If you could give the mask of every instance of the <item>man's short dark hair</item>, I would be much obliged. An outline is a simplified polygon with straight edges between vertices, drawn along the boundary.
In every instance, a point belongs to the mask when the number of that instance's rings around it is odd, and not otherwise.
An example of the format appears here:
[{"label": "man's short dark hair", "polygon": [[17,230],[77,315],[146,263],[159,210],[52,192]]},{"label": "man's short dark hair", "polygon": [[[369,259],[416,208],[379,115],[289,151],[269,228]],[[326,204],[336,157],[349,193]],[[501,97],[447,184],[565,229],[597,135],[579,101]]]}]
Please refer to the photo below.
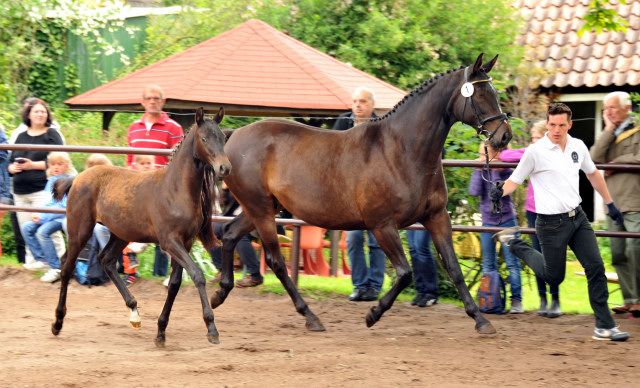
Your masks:
[{"label": "man's short dark hair", "polygon": [[549,105],[547,112],[547,121],[549,120],[549,116],[554,115],[566,114],[567,116],[568,122],[570,122],[572,118],[572,112],[570,108],[566,105],[562,103],[553,103]]}]

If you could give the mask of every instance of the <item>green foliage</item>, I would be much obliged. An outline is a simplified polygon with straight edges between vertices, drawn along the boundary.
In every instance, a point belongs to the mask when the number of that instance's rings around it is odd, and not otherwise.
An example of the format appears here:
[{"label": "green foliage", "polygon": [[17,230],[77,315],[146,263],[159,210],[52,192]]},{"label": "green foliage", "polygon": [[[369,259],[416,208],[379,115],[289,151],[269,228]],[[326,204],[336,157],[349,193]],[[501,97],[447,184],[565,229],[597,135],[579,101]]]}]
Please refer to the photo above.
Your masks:
[{"label": "green foliage", "polygon": [[[589,12],[582,18],[586,23],[578,30],[577,35],[582,36],[585,32],[589,32],[595,30],[597,34],[599,34],[605,31],[620,32],[626,32],[629,25],[628,21],[624,20],[614,9],[608,8],[603,8],[610,3],[610,0],[592,0],[589,5]],[[626,0],[619,0],[619,3],[624,5],[627,4]]]},{"label": "green foliage", "polygon": [[274,27],[309,45],[403,89],[413,88],[441,72],[474,62],[479,53],[484,52],[489,56],[501,54],[500,66],[507,69],[512,68],[521,56],[519,46],[513,44],[521,24],[510,4],[502,0],[432,1],[411,0],[402,2],[390,1],[342,1],[328,2],[321,0],[270,0],[257,10],[257,16]]},{"label": "green foliage", "polygon": [[[28,96],[37,96],[52,104],[58,103],[78,91],[77,68],[71,66],[61,72],[61,65],[65,63],[65,55],[68,34],[72,34],[91,44],[94,54],[117,55],[122,51],[118,44],[106,41],[100,34],[103,30],[122,25],[122,19],[117,16],[123,5],[120,1],[108,2],[89,2],[82,0],[5,0],[0,3],[0,10],[3,16],[0,20],[0,46],[3,50],[0,60],[0,117],[5,116],[12,104],[19,104]],[[2,119],[5,126],[10,127],[18,124]]]}]

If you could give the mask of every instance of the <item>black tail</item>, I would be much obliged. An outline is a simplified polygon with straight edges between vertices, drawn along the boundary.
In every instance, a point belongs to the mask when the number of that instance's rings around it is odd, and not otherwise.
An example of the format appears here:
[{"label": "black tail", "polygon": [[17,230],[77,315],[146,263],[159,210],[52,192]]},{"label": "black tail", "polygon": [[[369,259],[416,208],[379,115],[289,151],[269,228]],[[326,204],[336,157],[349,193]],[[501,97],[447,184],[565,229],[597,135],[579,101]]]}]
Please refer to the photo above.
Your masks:
[{"label": "black tail", "polygon": [[68,193],[74,181],[75,177],[68,178],[61,178],[55,181],[54,185],[52,190],[54,199],[58,201],[62,200],[63,196]]}]

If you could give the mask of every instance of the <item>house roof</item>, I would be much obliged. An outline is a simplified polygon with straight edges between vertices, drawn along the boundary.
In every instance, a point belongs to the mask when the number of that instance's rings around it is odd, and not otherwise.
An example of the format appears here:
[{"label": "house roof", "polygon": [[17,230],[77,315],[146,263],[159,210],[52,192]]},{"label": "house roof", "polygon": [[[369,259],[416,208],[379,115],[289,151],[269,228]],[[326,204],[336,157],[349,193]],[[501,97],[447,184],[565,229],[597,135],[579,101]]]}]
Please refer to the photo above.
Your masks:
[{"label": "house roof", "polygon": [[227,114],[258,115],[289,115],[293,113],[313,113],[336,114],[350,109],[352,91],[359,86],[368,86],[376,95],[376,109],[390,109],[404,96],[406,92],[317,50],[273,28],[260,20],[252,19],[235,28],[181,52],[128,75],[64,101],[73,107],[95,109],[123,109],[140,107],[141,94],[145,86],[155,83],[162,88],[167,100],[166,109],[190,109],[204,104],[206,109],[211,110],[223,105]]},{"label": "house roof", "polygon": [[541,86],[546,88],[614,86],[635,86],[640,84],[640,1],[627,1],[626,5],[620,4],[618,0],[611,0],[611,7],[630,24],[626,32],[586,32],[579,38],[576,33],[585,23],[580,19],[587,13],[590,0],[518,0],[518,6],[527,20],[527,29],[522,38],[522,42],[538,50],[539,65],[546,69],[555,69],[554,74],[543,80]]}]

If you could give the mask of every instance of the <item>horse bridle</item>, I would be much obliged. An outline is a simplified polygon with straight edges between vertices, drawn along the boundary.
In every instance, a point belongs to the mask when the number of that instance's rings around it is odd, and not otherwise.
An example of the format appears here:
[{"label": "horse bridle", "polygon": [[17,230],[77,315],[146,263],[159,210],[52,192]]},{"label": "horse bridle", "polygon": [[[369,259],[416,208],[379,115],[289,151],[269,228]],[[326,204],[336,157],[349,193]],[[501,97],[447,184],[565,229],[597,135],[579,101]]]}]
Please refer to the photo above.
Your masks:
[{"label": "horse bridle", "polygon": [[[463,109],[463,118],[468,99],[473,110],[477,123],[476,129],[478,134],[485,134],[485,135],[489,141],[502,125],[508,120],[508,116],[500,110],[500,113],[483,119],[480,119],[477,108],[472,97],[474,91],[473,88],[473,84],[484,82],[491,82],[493,78],[489,77],[488,79],[478,80],[471,82],[468,81],[468,73],[469,67],[466,67],[464,71],[464,82],[461,91],[462,94],[465,99],[465,103]],[[504,182],[495,182],[491,181],[488,149],[485,142],[485,152],[486,168],[488,177],[485,179],[484,170],[481,174],[482,179],[492,185],[499,187]],[[499,200],[492,203],[491,213],[500,215],[499,224],[502,224],[502,201]],[[495,119],[501,119],[500,123],[493,132],[490,133],[484,126],[484,124]],[[469,88],[468,96],[466,96],[464,90],[465,87]]]},{"label": "horse bridle", "polygon": [[[465,102],[462,115],[464,118],[464,114],[467,104],[467,100],[469,100],[475,117],[477,122],[476,129],[478,134],[483,134],[487,136],[487,140],[490,140],[498,130],[508,119],[508,115],[500,111],[500,113],[483,119],[480,119],[476,105],[472,97],[473,93],[473,84],[484,82],[491,82],[493,78],[489,77],[488,79],[478,80],[470,82],[468,80],[468,73],[469,67],[467,66],[464,71],[464,81],[463,88],[471,84],[472,93],[465,97]],[[493,132],[489,132],[484,126],[486,123],[496,119],[502,119],[500,123]],[[500,110],[499,104],[498,106]]]}]

